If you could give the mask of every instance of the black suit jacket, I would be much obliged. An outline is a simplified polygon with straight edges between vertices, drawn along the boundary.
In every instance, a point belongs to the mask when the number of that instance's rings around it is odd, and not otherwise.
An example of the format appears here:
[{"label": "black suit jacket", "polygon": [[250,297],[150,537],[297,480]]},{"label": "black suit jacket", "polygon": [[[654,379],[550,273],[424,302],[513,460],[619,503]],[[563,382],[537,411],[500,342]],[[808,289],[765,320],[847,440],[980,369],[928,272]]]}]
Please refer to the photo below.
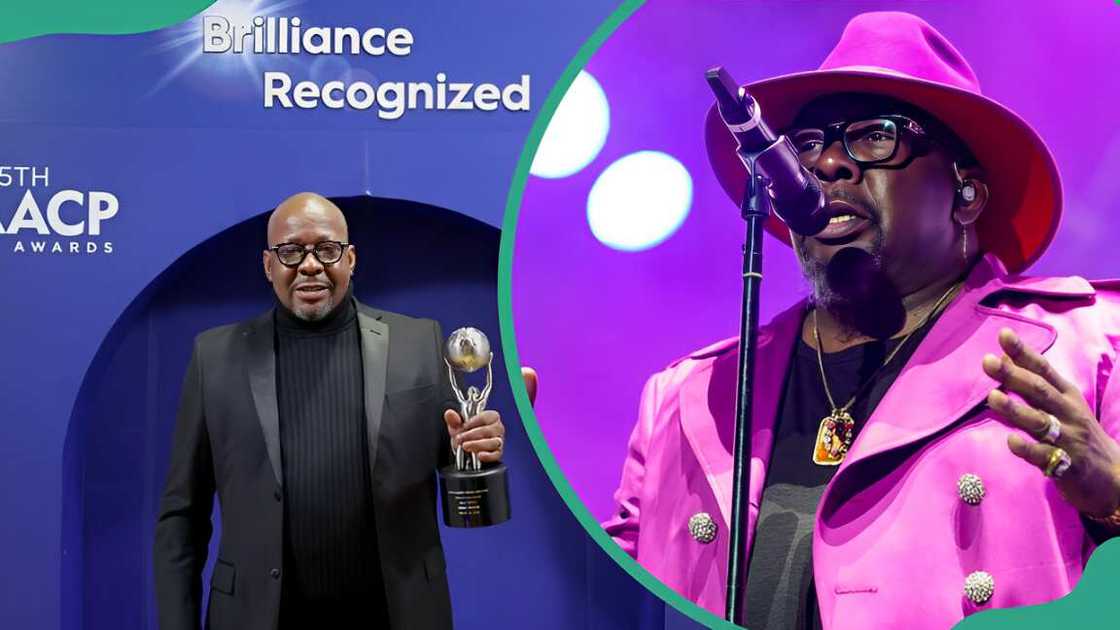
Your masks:
[{"label": "black suit jacket", "polygon": [[[164,630],[194,630],[199,627],[202,589],[201,577],[211,534],[211,508],[215,491],[220,503],[222,526],[220,546],[212,577],[207,624],[214,630],[273,630],[277,627],[283,581],[283,485],[276,385],[273,311],[254,319],[205,331],[197,337],[181,394],[168,475],[155,529],[154,568],[160,627]],[[445,408],[456,408],[442,356],[442,341],[438,323],[377,310],[357,304],[365,387],[364,398],[375,521],[389,616],[394,629],[442,629],[452,627],[450,602],[436,512],[435,469],[449,458],[449,439],[442,415]]]}]

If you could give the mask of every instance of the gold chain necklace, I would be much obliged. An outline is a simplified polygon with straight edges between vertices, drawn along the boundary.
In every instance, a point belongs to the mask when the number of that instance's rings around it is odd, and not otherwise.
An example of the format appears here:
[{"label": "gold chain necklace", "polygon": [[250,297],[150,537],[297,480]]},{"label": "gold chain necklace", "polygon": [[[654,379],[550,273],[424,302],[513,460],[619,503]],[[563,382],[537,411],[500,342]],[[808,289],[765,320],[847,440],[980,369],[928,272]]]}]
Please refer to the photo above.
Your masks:
[{"label": "gold chain necklace", "polygon": [[839,465],[843,460],[852,443],[854,435],[855,421],[848,411],[854,403],[887,365],[891,362],[911,337],[919,330],[925,327],[942,308],[961,283],[957,283],[951,286],[933,306],[920,325],[904,336],[883,362],[843,406],[837,407],[830,390],[824,368],[817,314],[817,309],[813,310],[813,329],[818,365],[822,382],[831,410],[830,414],[821,420],[813,453],[812,459],[815,464],[829,466]]}]

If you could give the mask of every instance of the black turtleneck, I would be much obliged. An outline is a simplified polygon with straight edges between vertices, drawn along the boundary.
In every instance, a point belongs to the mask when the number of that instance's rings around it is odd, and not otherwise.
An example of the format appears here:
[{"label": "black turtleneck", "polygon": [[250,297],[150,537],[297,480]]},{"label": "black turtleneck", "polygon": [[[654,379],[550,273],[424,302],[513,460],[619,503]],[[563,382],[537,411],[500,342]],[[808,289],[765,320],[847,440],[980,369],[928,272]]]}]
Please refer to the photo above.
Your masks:
[{"label": "black turtleneck", "polygon": [[363,397],[364,386],[356,308],[350,292],[322,319],[311,322],[302,320],[281,304],[276,306],[276,375],[284,483],[284,510],[285,576],[282,599],[281,628],[332,627],[359,618],[367,628],[388,627],[384,620],[386,609],[374,521]]}]

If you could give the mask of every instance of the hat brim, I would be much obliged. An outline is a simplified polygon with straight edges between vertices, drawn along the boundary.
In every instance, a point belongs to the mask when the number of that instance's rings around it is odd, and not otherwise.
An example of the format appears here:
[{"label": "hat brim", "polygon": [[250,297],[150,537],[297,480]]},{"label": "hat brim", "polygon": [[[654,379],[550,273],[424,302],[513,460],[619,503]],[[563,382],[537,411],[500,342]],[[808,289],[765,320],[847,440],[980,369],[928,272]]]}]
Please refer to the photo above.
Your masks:
[{"label": "hat brim", "polygon": [[[775,131],[789,126],[802,106],[822,95],[844,92],[862,92],[892,97],[920,107],[947,125],[967,144],[985,171],[984,182],[989,188],[989,200],[976,225],[981,248],[996,255],[1012,273],[1024,270],[1039,258],[1056,234],[1062,210],[1062,189],[1056,162],[1040,136],[1018,115],[997,102],[976,93],[879,69],[835,69],[804,72],[763,80],[746,86],[747,91],[760,103],[764,119]],[[739,204],[745,189],[745,170],[736,153],[737,145],[713,104],[704,123],[708,157],[724,191]],[[765,228],[780,240],[790,245],[789,228],[772,215]]]}]

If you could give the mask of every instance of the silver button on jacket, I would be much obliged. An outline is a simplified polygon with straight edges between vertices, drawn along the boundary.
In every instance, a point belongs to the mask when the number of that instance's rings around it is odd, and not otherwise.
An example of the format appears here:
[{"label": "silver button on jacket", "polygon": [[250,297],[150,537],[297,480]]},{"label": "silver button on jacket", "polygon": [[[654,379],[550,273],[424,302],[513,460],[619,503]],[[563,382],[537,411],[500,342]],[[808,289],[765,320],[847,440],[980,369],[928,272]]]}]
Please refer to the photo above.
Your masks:
[{"label": "silver button on jacket", "polygon": [[994,593],[994,579],[989,573],[982,571],[976,571],[967,576],[964,583],[964,594],[970,601],[977,605],[981,605],[989,601]]},{"label": "silver button on jacket", "polygon": [[980,477],[974,474],[966,473],[959,478],[958,483],[958,493],[961,499],[966,503],[970,505],[976,505],[980,504],[985,494],[985,489],[982,481]]},{"label": "silver button on jacket", "polygon": [[699,542],[705,544],[711,543],[716,537],[717,531],[717,525],[708,512],[700,512],[691,516],[688,522],[688,528],[692,537]]}]

